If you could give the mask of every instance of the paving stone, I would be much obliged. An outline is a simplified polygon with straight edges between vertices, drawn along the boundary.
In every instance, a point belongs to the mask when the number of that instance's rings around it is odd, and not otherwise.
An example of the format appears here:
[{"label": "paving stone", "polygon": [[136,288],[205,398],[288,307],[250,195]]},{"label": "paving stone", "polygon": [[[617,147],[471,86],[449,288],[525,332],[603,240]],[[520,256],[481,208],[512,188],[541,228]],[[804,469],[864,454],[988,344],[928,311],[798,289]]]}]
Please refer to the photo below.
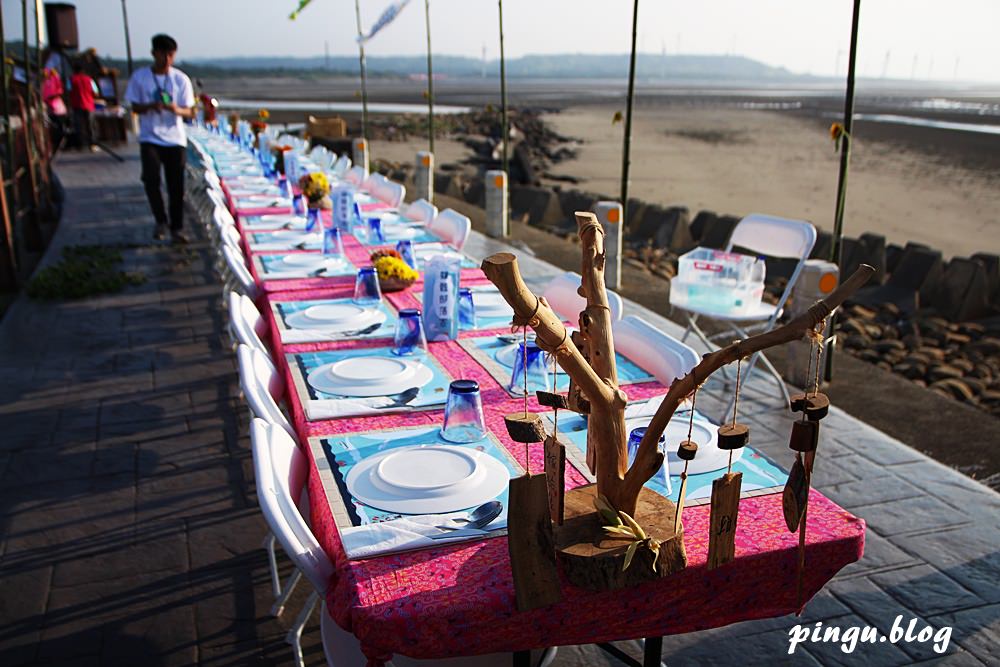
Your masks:
[{"label": "paving stone", "polygon": [[984,604],[983,600],[941,572],[926,564],[871,575],[870,578],[891,596],[897,599],[905,606],[922,615],[927,616]]},{"label": "paving stone", "polygon": [[986,664],[996,665],[1000,653],[1000,605],[994,604],[961,611],[934,616],[928,618],[934,628],[953,627],[952,641],[957,643],[963,648]]},{"label": "paving stone", "polygon": [[[855,667],[860,664],[869,664],[887,667],[909,665],[914,661],[898,647],[887,641],[878,641],[874,643],[856,644],[850,653],[846,652],[843,642],[833,642],[831,637],[831,642],[803,642],[796,651],[803,650],[824,666],[832,666]],[[865,620],[855,615],[851,615],[832,620],[822,628],[836,627],[842,633],[853,627],[861,629],[869,625]],[[851,648],[849,643],[846,648]]]},{"label": "paving stone", "polygon": [[857,514],[866,520],[869,526],[883,536],[889,536],[923,530],[931,530],[968,523],[968,517],[963,515],[950,506],[932,496],[926,495],[919,497],[873,504],[858,508]]},{"label": "paving stone", "polygon": [[888,438],[884,435],[874,431],[866,430],[840,438],[841,442],[849,448],[880,465],[892,465],[926,460],[925,456],[897,441]]},{"label": "paving stone", "polygon": [[1000,528],[995,524],[990,525],[978,523],[973,525],[951,530],[897,537],[895,541],[901,548],[939,569],[986,601],[993,603],[1000,603],[1000,550]]},{"label": "paving stone", "polygon": [[823,492],[829,497],[846,509],[857,509],[869,505],[923,496],[925,492],[901,478],[892,474],[878,477],[877,483],[873,483],[863,476],[855,481],[849,481],[823,487]]},{"label": "paving stone", "polygon": [[98,583],[113,579],[163,572],[182,572],[188,568],[188,552],[187,537],[183,520],[175,519],[160,522],[143,536],[133,536],[119,544],[109,543],[106,548],[95,549],[57,564],[54,571],[52,582],[53,587],[73,586],[85,583]]},{"label": "paving stone", "polygon": [[893,473],[920,487],[930,494],[953,507],[971,520],[984,521],[988,525],[997,525],[996,517],[1000,516],[1000,494],[988,492],[983,485],[957,472],[934,462],[925,462],[894,466],[891,469]]},{"label": "paving stone", "polygon": [[865,544],[864,553],[861,559],[845,567],[837,577],[845,577],[914,564],[918,562],[915,558],[898,547],[887,539],[882,537],[872,530],[867,530],[865,536]]}]

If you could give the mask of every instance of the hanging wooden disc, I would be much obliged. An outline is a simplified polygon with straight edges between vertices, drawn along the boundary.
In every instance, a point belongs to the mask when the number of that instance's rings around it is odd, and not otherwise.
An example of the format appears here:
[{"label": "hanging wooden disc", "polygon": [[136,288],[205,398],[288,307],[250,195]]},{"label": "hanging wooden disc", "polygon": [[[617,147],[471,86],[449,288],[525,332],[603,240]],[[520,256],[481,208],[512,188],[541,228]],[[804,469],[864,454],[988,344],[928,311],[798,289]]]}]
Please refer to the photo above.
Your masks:
[{"label": "hanging wooden disc", "polygon": [[525,443],[532,443],[543,442],[547,436],[541,417],[537,414],[529,412],[515,412],[504,416],[504,421],[509,435],[514,442]]},{"label": "hanging wooden disc", "polygon": [[749,441],[749,426],[739,423],[722,425],[718,431],[718,448],[725,450],[732,450],[741,448],[747,445]]},{"label": "hanging wooden disc", "polygon": [[682,460],[689,461],[694,460],[697,454],[698,446],[696,442],[689,440],[685,440],[680,443],[677,453],[678,458]]},{"label": "hanging wooden disc", "polygon": [[829,397],[822,393],[817,392],[815,393],[801,393],[792,396],[790,400],[790,409],[794,412],[803,412],[811,421],[818,421],[824,418],[828,413],[830,405]]}]

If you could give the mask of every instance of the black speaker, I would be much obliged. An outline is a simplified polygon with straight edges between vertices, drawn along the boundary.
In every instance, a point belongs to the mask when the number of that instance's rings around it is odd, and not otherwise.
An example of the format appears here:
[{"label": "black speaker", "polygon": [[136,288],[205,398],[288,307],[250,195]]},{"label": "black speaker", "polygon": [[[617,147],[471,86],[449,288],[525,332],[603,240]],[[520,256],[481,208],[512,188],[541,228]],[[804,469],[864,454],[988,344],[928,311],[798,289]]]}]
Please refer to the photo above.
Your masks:
[{"label": "black speaker", "polygon": [[79,49],[79,43],[75,5],[67,3],[45,3],[45,17],[50,47],[71,50]]}]

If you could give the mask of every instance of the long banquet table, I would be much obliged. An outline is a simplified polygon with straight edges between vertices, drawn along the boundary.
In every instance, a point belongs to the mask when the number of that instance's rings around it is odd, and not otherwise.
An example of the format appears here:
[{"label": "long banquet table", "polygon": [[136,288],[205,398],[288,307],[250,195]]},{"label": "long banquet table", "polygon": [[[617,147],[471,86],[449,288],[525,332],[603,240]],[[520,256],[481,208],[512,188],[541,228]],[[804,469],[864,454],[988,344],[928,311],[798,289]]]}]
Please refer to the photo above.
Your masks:
[{"label": "long banquet table", "polygon": [[[308,421],[285,354],[390,344],[384,339],[282,344],[271,302],[351,297],[354,279],[324,278],[264,281],[253,271],[261,290],[259,307],[268,319],[273,356],[285,377],[291,417],[310,462],[309,491],[312,530],[336,568],[326,594],[326,608],[338,624],[356,635],[371,665],[380,665],[396,652],[417,658],[438,658],[677,634],[798,612],[796,585],[798,535],[789,533],[784,524],[780,492],[742,498],[739,511],[735,560],[710,572],[706,567],[709,527],[709,504],[688,506],[683,515],[687,568],[661,580],[615,592],[591,592],[562,581],[562,601],[530,612],[516,612],[506,536],[352,561],[345,553],[313,448],[307,444],[325,436],[440,424],[444,413],[441,409],[316,421]],[[861,557],[866,524],[814,490],[810,494],[804,591],[808,600],[842,568]],[[489,428],[520,466],[526,467],[525,447],[508,439],[501,415],[521,409],[522,399],[513,397],[456,341],[430,343],[430,352],[452,378],[476,379],[480,385]],[[355,266],[366,266],[370,249],[354,238],[345,238],[345,253]],[[419,283],[408,291],[385,295],[393,308],[418,307]],[[653,397],[666,392],[656,381],[627,386],[630,399]],[[566,478],[567,490],[588,482],[586,477],[568,464]],[[541,445],[530,447],[530,470],[543,470]],[[479,269],[465,269],[462,284],[487,283]],[[244,229],[244,249],[251,267],[254,254]],[[460,340],[483,332],[460,333]],[[238,225],[248,213],[236,215]],[[263,210],[252,215],[280,212]]]}]

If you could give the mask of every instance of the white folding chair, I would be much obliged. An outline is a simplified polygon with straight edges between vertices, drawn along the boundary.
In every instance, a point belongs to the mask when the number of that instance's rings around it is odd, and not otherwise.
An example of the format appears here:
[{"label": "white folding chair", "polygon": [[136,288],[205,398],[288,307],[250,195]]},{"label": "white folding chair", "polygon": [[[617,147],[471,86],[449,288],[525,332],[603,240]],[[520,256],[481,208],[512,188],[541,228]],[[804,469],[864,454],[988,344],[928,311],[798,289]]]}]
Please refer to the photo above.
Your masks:
[{"label": "white folding chair", "polygon": [[228,270],[229,276],[226,282],[227,289],[234,289],[246,295],[252,299],[256,299],[258,295],[258,290],[255,282],[251,274],[245,265],[242,254],[235,250],[227,244],[224,244],[222,250],[226,266]]},{"label": "white folding chair", "polygon": [[343,178],[352,165],[351,159],[345,154],[338,157],[331,168],[331,171],[336,178],[341,179]]},{"label": "white folding chair", "polygon": [[[577,292],[580,287],[582,278],[579,274],[572,272],[567,272],[552,279],[545,287],[543,295],[551,308],[561,317],[572,322],[577,322],[579,315],[587,306],[586,299]],[[623,300],[617,293],[608,290],[607,295],[612,322],[621,319],[623,310]]]},{"label": "white folding chair", "polygon": [[[713,346],[712,340],[724,337],[744,339],[755,333],[765,332],[773,329],[812,249],[816,239],[816,229],[810,222],[753,213],[745,217],[735,226],[725,251],[743,250],[773,258],[793,258],[798,260],[785,288],[776,304],[761,303],[753,313],[737,316],[723,315],[708,308],[702,309],[690,303],[683,307],[675,306],[687,316],[688,326],[681,340],[686,340],[689,334],[694,333],[710,350]],[[789,401],[788,390],[782,377],[764,354],[758,352],[751,356],[750,360],[742,366],[741,382],[746,379],[759,359],[776,381],[785,402]],[[726,326],[726,331],[708,336],[697,323],[700,316]],[[729,414],[735,400],[733,394],[722,418]]]},{"label": "white folding chair", "polygon": [[427,226],[428,230],[456,249],[461,250],[471,230],[471,220],[453,209],[446,209],[435,216]]},{"label": "white folding chair", "polygon": [[375,188],[374,196],[383,202],[394,208],[398,208],[405,199],[406,188],[402,184],[394,182],[388,179],[383,179]]},{"label": "white folding chair", "polygon": [[290,422],[278,405],[276,396],[281,396],[284,390],[284,383],[274,364],[268,355],[241,342],[237,347],[237,355],[241,389],[253,415],[280,427],[294,438],[296,433]]},{"label": "white folding chair", "polygon": [[408,219],[414,221],[418,221],[427,223],[434,219],[438,214],[438,209],[430,202],[422,198],[408,204],[403,211],[403,215]]},{"label": "white folding chair", "polygon": [[223,242],[237,252],[242,253],[242,238],[235,225],[225,225],[222,229],[222,238]]},{"label": "white folding chair", "polygon": [[700,360],[698,353],[687,345],[661,331],[645,320],[634,314],[612,322],[612,332],[616,351],[623,355],[655,377],[658,382],[669,387],[675,379],[683,378]]},{"label": "white folding chair", "polygon": [[362,184],[360,189],[373,195],[374,196],[378,188],[387,179],[379,172],[371,172],[367,176]]},{"label": "white folding chair", "polygon": [[234,339],[237,344],[242,343],[270,355],[264,340],[268,333],[267,322],[261,315],[252,299],[234,290],[229,292],[228,300],[230,323]]},{"label": "white folding chair", "polygon": [[361,188],[366,179],[366,174],[364,168],[360,166],[354,166],[347,170],[344,176],[345,180],[356,187]]}]

